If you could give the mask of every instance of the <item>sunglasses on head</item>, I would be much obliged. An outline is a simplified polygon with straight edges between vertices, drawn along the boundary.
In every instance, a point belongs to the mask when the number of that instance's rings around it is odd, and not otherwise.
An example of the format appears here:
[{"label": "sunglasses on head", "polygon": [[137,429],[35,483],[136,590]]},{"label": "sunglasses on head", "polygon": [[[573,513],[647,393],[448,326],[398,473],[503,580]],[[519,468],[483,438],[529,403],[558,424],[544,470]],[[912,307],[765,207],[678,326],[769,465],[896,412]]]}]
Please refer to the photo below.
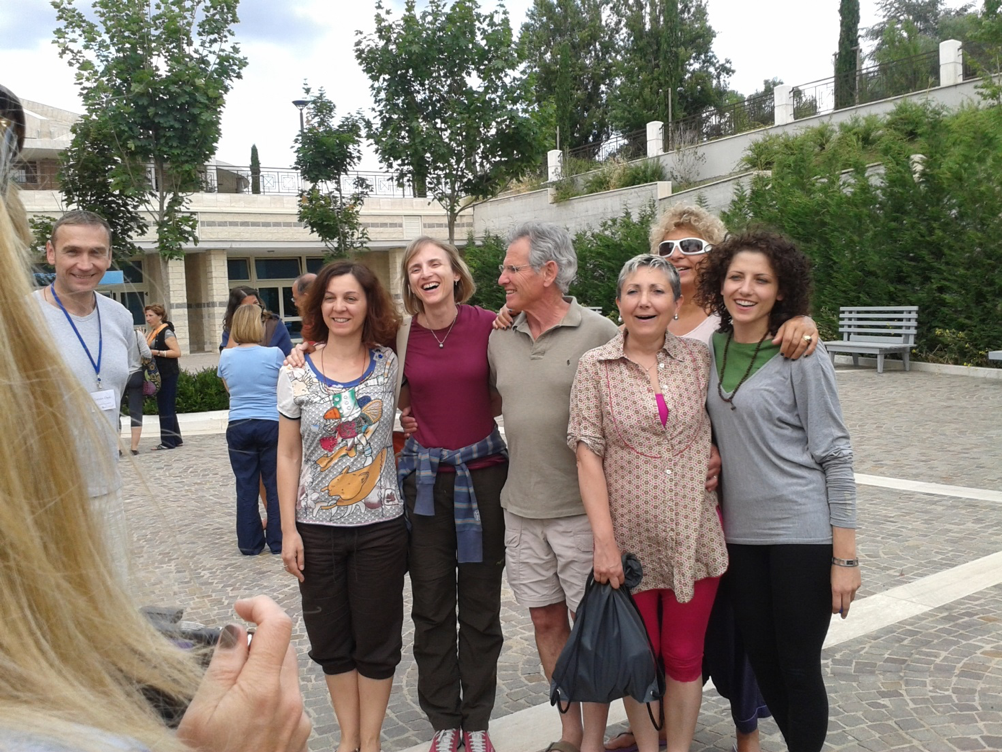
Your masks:
[{"label": "sunglasses on head", "polygon": [[658,252],[660,256],[669,258],[676,249],[686,256],[701,255],[709,252],[713,246],[702,239],[698,238],[685,238],[677,240],[665,240],[660,243],[658,247]]}]

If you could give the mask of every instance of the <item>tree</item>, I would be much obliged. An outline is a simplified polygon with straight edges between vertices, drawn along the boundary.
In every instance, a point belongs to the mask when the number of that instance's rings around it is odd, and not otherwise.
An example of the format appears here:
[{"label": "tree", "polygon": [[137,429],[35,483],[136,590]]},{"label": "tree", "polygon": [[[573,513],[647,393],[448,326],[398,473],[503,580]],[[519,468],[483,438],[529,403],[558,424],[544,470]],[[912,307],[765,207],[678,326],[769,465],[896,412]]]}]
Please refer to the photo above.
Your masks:
[{"label": "tree", "polygon": [[343,257],[364,247],[369,238],[360,218],[362,205],[370,189],[365,178],[349,176],[361,161],[361,144],[364,121],[360,113],[348,114],[335,125],[336,107],[321,88],[314,96],[309,86],[304,86],[304,98],[308,100],[308,125],[296,138],[296,166],[308,186],[300,191],[299,220],[324,241],[332,257]]},{"label": "tree", "polygon": [[257,146],[253,143],[251,150],[250,162],[251,184],[252,194],[260,194],[261,190],[260,178],[261,172],[261,166]]},{"label": "tree", "polygon": [[971,57],[975,68],[982,77],[982,81],[978,85],[979,92],[984,100],[995,105],[1002,105],[1002,81],[998,78],[1002,70],[1002,0],[985,0],[984,8],[978,19],[976,29],[971,35],[975,53]]},{"label": "tree", "polygon": [[608,8],[609,0],[535,0],[521,29],[519,40],[520,57],[525,63],[538,107],[552,106],[554,126],[559,143],[553,141],[556,148],[567,149],[600,143],[609,136],[610,130],[607,98],[612,81],[612,61],[614,42],[609,26],[603,22],[603,11]]},{"label": "tree", "polygon": [[[238,0],[157,0],[153,2],[93,0],[87,16],[70,0],[52,0],[60,26],[54,32],[59,52],[75,69],[86,114],[74,128],[73,146],[65,152],[60,175],[68,203],[72,196],[92,202],[89,207],[111,220],[125,209],[130,216],[119,242],[129,241],[144,229],[134,220],[144,212],[151,214],[159,252],[169,258],[182,256],[184,244],[197,243],[197,217],[186,213],[190,194],[202,188],[204,166],[213,155],[220,135],[220,119],[225,97],[247,62],[231,39]],[[101,139],[98,152],[90,148],[95,134]]]},{"label": "tree", "polygon": [[858,63],[860,58],[859,31],[860,12],[859,0],[841,0],[839,9],[840,23],[840,32],[835,64],[835,109],[841,109],[856,104],[856,82]]},{"label": "tree", "polygon": [[523,106],[532,99],[524,78],[515,74],[518,62],[507,14],[503,8],[490,13],[480,13],[476,0],[457,0],[447,9],[445,0],[431,0],[419,15],[415,9],[415,0],[407,0],[403,15],[396,22],[378,1],[374,33],[356,40],[355,57],[369,79],[377,122],[368,126],[367,137],[373,141],[381,161],[401,179],[410,179],[418,196],[431,195],[446,209],[450,242],[454,240],[457,216],[473,199],[490,198],[538,164],[542,149],[537,125]]},{"label": "tree", "polygon": [[709,24],[705,0],[613,0],[613,13],[617,20],[616,86],[610,100],[612,104],[611,120],[615,127],[625,132],[641,130],[649,120],[667,122],[723,105],[727,90],[726,80],[733,72],[729,60],[719,61],[712,49],[715,33]]}]

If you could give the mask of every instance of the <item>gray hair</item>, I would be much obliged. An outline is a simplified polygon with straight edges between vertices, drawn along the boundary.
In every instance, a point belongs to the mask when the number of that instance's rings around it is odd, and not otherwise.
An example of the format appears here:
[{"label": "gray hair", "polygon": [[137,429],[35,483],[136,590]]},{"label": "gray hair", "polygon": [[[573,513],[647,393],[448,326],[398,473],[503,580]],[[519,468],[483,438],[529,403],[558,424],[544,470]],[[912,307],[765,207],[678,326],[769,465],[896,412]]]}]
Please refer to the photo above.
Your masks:
[{"label": "gray hair", "polygon": [[618,277],[616,299],[620,300],[623,287],[628,278],[642,268],[649,268],[663,273],[667,276],[675,301],[681,296],[681,287],[679,275],[674,266],[666,259],[660,256],[645,253],[632,258],[625,263]]},{"label": "gray hair", "polygon": [[571,237],[566,230],[554,224],[537,222],[526,222],[516,227],[508,234],[508,246],[523,238],[528,238],[530,247],[529,263],[534,269],[538,270],[549,261],[553,261],[557,267],[556,285],[562,293],[567,293],[576,276],[578,264]]}]

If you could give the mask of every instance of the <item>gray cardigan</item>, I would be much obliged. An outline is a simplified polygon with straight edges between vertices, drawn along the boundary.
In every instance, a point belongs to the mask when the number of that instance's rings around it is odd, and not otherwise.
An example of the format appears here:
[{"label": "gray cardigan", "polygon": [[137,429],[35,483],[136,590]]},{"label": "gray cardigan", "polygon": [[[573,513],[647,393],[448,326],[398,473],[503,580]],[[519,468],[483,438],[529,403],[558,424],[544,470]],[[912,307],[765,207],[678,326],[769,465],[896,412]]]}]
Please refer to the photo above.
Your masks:
[{"label": "gray cardigan", "polygon": [[841,415],[833,365],[822,344],[812,356],[793,361],[776,354],[741,386],[734,400],[734,410],[718,396],[717,362],[712,361],[707,405],[722,460],[721,495],[727,543],[753,545],[831,543],[833,527],[856,528],[856,496],[849,436]]}]

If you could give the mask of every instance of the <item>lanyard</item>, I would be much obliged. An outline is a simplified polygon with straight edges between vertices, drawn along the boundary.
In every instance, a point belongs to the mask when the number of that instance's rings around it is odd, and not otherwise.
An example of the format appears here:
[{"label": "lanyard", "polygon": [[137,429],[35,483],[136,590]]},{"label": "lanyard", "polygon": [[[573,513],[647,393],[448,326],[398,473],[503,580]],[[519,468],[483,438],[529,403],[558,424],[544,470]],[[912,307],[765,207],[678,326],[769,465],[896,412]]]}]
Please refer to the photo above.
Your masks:
[{"label": "lanyard", "polygon": [[97,311],[97,319],[99,335],[99,343],[98,354],[96,362],[75,324],[72,318],[63,305],[56,292],[53,283],[50,287],[54,300],[61,310],[76,336],[91,363],[96,375],[97,388],[101,389],[101,379],[100,372],[103,349],[103,333],[101,322],[100,306],[97,301],[95,292],[95,307]]}]

